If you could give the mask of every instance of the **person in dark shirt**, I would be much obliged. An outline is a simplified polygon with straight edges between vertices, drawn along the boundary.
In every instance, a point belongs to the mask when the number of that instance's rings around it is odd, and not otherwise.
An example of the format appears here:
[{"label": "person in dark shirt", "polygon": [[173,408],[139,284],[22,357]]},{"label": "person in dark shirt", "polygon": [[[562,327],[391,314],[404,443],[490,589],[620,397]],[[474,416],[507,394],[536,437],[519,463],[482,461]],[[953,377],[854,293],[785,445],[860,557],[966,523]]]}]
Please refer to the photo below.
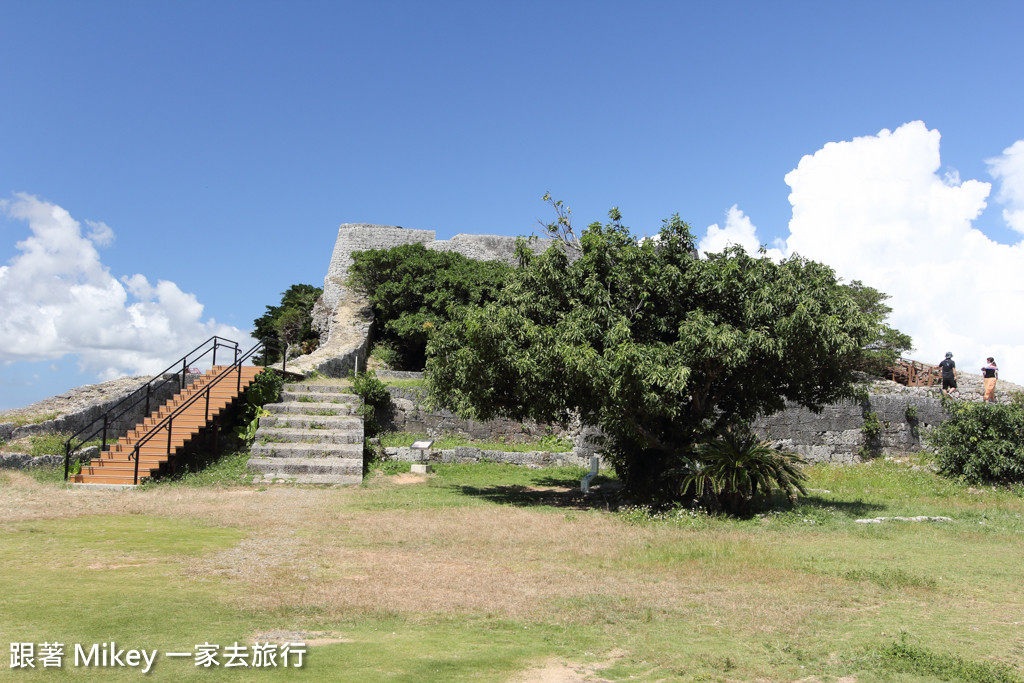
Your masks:
[{"label": "person in dark shirt", "polygon": [[957,389],[957,374],[952,352],[947,352],[943,361],[938,364],[941,371],[942,392],[951,397],[953,391]]},{"label": "person in dark shirt", "polygon": [[988,357],[986,365],[981,368],[984,385],[984,401],[989,402],[995,402],[995,390],[998,374],[998,368],[993,357]]}]

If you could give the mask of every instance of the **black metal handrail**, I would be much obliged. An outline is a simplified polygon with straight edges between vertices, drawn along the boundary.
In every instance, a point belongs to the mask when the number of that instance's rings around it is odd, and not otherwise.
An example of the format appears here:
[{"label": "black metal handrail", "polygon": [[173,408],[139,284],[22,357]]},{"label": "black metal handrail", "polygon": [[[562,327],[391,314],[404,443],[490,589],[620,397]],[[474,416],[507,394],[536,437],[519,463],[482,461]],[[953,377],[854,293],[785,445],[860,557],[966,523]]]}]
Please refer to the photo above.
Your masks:
[{"label": "black metal handrail", "polygon": [[241,369],[244,363],[264,347],[264,342],[258,342],[253,347],[220,373],[206,385],[204,389],[196,393],[152,428],[136,442],[133,453],[129,455],[129,459],[135,459],[133,484],[138,485],[138,475],[141,447],[152,439],[166,427],[167,437],[167,457],[171,456],[172,431],[174,418],[178,416],[205,395],[206,404],[204,413],[205,421],[209,421],[209,408],[210,390],[224,379],[230,377],[233,373],[237,375],[236,392],[241,393]]},{"label": "black metal handrail", "polygon": [[[108,427],[143,401],[147,402],[143,415],[149,415],[151,411],[150,403],[154,388],[158,389],[171,380],[166,374],[181,365],[180,389],[184,390],[189,367],[212,352],[212,365],[216,367],[217,347],[229,348],[233,350],[234,363],[238,363],[239,353],[238,342],[214,335],[190,351],[110,408],[100,416],[77,431],[65,443],[65,481],[69,480],[70,454],[89,441],[101,435],[102,443],[101,450],[107,450]],[[190,359],[189,358],[212,343],[212,347]],[[80,435],[95,427],[93,431],[84,437]],[[179,374],[176,369],[172,376]]]}]

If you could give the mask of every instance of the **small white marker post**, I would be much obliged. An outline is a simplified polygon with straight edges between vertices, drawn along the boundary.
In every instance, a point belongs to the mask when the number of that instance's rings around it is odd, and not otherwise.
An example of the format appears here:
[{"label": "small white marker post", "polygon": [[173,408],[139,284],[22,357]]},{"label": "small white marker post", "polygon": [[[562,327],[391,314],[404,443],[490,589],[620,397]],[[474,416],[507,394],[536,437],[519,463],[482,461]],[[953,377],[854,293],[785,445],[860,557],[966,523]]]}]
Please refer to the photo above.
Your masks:
[{"label": "small white marker post", "polygon": [[420,463],[412,463],[411,470],[412,473],[426,474],[431,472],[431,467],[428,461],[427,451],[432,447],[434,440],[416,440],[411,446],[412,449],[420,451]]},{"label": "small white marker post", "polygon": [[591,461],[591,469],[581,480],[581,489],[584,494],[589,494],[590,483],[598,473],[599,469],[600,459],[598,456],[592,456]]}]

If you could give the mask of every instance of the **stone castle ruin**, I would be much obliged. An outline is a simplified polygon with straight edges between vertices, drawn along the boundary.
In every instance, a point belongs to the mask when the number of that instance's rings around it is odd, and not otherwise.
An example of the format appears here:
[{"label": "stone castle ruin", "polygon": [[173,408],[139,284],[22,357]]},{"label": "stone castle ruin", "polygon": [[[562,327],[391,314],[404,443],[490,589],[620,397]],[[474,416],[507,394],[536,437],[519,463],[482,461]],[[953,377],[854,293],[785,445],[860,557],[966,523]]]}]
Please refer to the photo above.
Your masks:
[{"label": "stone castle ruin", "polygon": [[[384,249],[405,245],[419,243],[432,250],[454,252],[475,260],[501,260],[514,263],[516,237],[460,234],[448,240],[437,240],[435,230],[413,230],[400,227],[357,223],[341,224],[323,287],[323,294],[313,310],[313,326],[320,333],[321,344],[318,349],[289,363],[289,367],[302,372],[317,371],[327,376],[343,376],[358,365],[361,369],[365,366],[372,330],[372,313],[365,298],[345,285],[353,252],[374,249]],[[550,239],[538,239],[530,245],[539,254],[554,242]]]},{"label": "stone castle ruin", "polygon": [[[923,445],[922,436],[946,418],[937,387],[909,387],[886,380],[874,380],[865,399],[826,406],[819,415],[795,405],[779,413],[759,419],[753,426],[758,434],[815,461],[853,462],[885,452],[918,451]],[[288,370],[337,377],[365,368],[373,331],[373,315],[366,297],[346,285],[353,252],[419,243],[432,250],[456,252],[472,259],[514,262],[517,237],[459,234],[447,240],[438,240],[434,230],[412,230],[394,226],[354,223],[340,225],[324,283],[323,294],[314,307],[314,325],[320,334],[321,344],[316,351],[289,361]],[[392,428],[408,431],[455,431],[477,439],[515,441],[549,434],[571,438],[575,444],[572,454],[542,454],[549,458],[557,456],[558,462],[587,465],[595,447],[585,438],[597,428],[575,425],[566,430],[554,425],[523,424],[501,419],[479,422],[461,419],[450,412],[429,408],[422,388],[402,389],[391,387],[394,412]],[[88,395],[80,401],[57,401],[58,397],[0,417],[0,441],[36,433],[76,429],[77,420],[91,420],[109,397]],[[959,400],[981,401],[980,375],[961,371]],[[14,420],[21,411],[48,413],[53,409],[63,418],[19,427]],[[1007,403],[1022,387],[1000,380],[996,400]],[[539,239],[529,244],[537,254],[555,243],[553,239]],[[104,390],[103,385],[82,390]]]}]

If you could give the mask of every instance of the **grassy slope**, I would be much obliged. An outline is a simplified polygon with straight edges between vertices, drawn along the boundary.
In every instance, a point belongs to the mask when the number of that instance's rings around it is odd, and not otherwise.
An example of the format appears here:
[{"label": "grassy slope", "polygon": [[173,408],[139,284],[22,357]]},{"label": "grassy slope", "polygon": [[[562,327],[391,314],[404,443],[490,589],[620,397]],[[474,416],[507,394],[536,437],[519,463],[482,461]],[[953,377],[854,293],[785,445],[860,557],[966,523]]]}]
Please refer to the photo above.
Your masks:
[{"label": "grassy slope", "polygon": [[[438,474],[423,480],[395,474],[408,466],[387,465],[361,487],[345,489],[231,486],[232,471],[199,487],[160,484],[124,494],[70,491],[15,473],[0,474],[0,634],[9,641],[103,642],[179,651],[200,643],[251,643],[254,635],[281,630],[342,641],[311,647],[304,670],[199,670],[189,661],[159,659],[151,679],[310,680],[504,680],[557,659],[568,673],[589,668],[609,680],[844,680],[869,681],[1020,680],[1024,665],[1024,501],[1019,492],[970,489],[902,464],[880,462],[860,467],[810,467],[812,493],[793,510],[782,509],[748,520],[717,519],[686,511],[652,516],[639,509],[616,513],[584,503],[571,489],[581,470],[533,470],[488,464],[438,466]],[[954,522],[857,524],[858,517],[924,515],[952,516]],[[63,674],[79,677],[97,674],[66,663]],[[127,679],[138,672],[104,670],[104,678]],[[18,672],[29,680],[51,676],[53,671]]]}]

